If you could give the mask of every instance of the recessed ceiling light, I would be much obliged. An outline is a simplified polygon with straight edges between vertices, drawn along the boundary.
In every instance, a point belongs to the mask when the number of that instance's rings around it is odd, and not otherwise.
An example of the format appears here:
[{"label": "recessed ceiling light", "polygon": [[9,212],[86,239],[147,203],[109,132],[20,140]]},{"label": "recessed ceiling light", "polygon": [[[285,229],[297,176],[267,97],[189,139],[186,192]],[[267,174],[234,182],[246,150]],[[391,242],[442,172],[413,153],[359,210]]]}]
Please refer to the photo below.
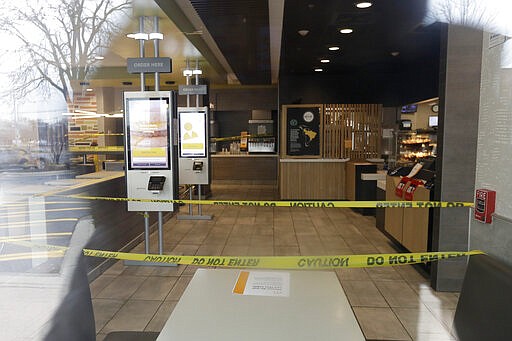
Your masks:
[{"label": "recessed ceiling light", "polygon": [[310,31],[306,29],[302,29],[298,31],[299,35],[303,36],[303,37],[307,35],[309,32]]},{"label": "recessed ceiling light", "polygon": [[343,28],[345,29],[340,29],[340,33],[345,34],[349,34],[353,32],[353,29],[349,28]]},{"label": "recessed ceiling light", "polygon": [[401,53],[398,51],[394,51],[390,53],[393,57],[395,57],[399,55]]},{"label": "recessed ceiling light", "polygon": [[323,63],[328,63],[331,61],[328,59],[321,59],[320,62]]},{"label": "recessed ceiling light", "polygon": [[328,49],[331,51],[336,51],[340,49],[340,47],[336,46],[330,46]]},{"label": "recessed ceiling light", "polygon": [[104,60],[104,56],[95,56],[94,58],[97,60]]},{"label": "recessed ceiling light", "polygon": [[370,2],[360,2],[356,4],[356,7],[359,8],[363,9],[364,8],[368,8],[372,6],[372,3]]},{"label": "recessed ceiling light", "polygon": [[315,68],[314,71],[317,72],[321,72],[324,70],[321,68]]},{"label": "recessed ceiling light", "polygon": [[94,90],[91,88],[87,88],[86,90],[87,92],[91,92]]}]

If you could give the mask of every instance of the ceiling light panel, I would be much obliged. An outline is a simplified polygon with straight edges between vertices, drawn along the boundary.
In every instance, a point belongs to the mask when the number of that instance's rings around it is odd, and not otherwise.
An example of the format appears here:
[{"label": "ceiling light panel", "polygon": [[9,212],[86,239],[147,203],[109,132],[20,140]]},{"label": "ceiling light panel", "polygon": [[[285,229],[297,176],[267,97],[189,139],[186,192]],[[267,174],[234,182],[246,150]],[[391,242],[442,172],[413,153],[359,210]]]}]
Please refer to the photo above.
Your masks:
[{"label": "ceiling light panel", "polygon": [[356,7],[362,9],[371,7],[373,4],[370,2],[360,2],[356,4]]}]

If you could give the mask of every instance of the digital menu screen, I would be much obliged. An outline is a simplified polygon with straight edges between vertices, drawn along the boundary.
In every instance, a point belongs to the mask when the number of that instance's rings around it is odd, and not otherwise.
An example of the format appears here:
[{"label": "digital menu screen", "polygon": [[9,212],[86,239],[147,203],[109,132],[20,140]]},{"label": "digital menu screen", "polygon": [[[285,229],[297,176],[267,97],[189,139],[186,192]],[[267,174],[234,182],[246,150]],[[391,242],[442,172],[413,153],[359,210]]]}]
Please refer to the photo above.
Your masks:
[{"label": "digital menu screen", "polygon": [[206,157],[206,113],[202,112],[180,112],[179,115],[180,137],[180,157]]},{"label": "digital menu screen", "polygon": [[129,165],[129,169],[169,169],[170,165],[169,148],[170,140],[169,117],[168,113],[169,109],[169,98],[128,98],[126,102],[126,116],[127,142]]}]

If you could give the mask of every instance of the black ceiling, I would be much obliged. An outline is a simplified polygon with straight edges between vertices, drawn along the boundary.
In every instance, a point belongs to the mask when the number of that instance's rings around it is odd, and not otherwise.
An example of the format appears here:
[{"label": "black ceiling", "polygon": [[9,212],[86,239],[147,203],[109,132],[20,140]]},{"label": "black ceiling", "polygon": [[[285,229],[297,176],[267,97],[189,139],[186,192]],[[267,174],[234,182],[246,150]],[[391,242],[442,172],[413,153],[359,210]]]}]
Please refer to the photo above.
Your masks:
[{"label": "black ceiling", "polygon": [[[314,67],[322,67],[324,76],[347,75],[358,75],[404,73],[404,70],[414,71],[423,68],[438,72],[440,37],[439,29],[434,26],[424,27],[422,23],[425,16],[427,0],[373,0],[373,6],[366,9],[359,9],[355,7],[356,0],[285,0],[280,65],[280,77],[314,74]],[[270,53],[267,0],[190,0],[242,84],[270,84]],[[340,34],[339,29],[344,27],[354,28],[354,32],[350,34]],[[339,51],[328,51],[330,45],[341,46]],[[310,32],[304,37],[297,32],[304,28]],[[330,63],[324,64],[319,63],[322,58],[330,59]],[[399,52],[398,56],[390,55],[394,51]]]},{"label": "black ceiling", "polygon": [[190,0],[191,3],[229,63],[242,84],[269,84],[271,80],[270,63],[270,44],[269,33],[268,4],[267,0]]}]

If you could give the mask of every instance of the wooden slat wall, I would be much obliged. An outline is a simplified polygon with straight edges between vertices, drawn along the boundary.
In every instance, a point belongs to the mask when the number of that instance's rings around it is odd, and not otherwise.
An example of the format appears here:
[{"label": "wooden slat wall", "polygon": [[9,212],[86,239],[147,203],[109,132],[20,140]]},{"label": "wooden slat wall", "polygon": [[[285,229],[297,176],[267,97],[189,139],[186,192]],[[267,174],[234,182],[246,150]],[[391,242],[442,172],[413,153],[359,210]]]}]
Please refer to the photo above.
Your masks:
[{"label": "wooden slat wall", "polygon": [[379,157],[380,143],[381,118],[382,106],[377,104],[327,104],[325,107],[326,118],[325,116],[324,126],[326,130],[324,144],[324,148],[328,153],[324,153],[324,158],[349,158],[353,160],[360,160]]},{"label": "wooden slat wall", "polygon": [[[376,158],[380,157],[380,137],[382,105],[378,104],[325,104],[323,115],[323,127],[322,142],[323,150],[322,157],[335,159],[344,158],[349,158],[353,160],[363,160],[369,158]],[[286,143],[285,134],[283,131],[281,143]]]}]

